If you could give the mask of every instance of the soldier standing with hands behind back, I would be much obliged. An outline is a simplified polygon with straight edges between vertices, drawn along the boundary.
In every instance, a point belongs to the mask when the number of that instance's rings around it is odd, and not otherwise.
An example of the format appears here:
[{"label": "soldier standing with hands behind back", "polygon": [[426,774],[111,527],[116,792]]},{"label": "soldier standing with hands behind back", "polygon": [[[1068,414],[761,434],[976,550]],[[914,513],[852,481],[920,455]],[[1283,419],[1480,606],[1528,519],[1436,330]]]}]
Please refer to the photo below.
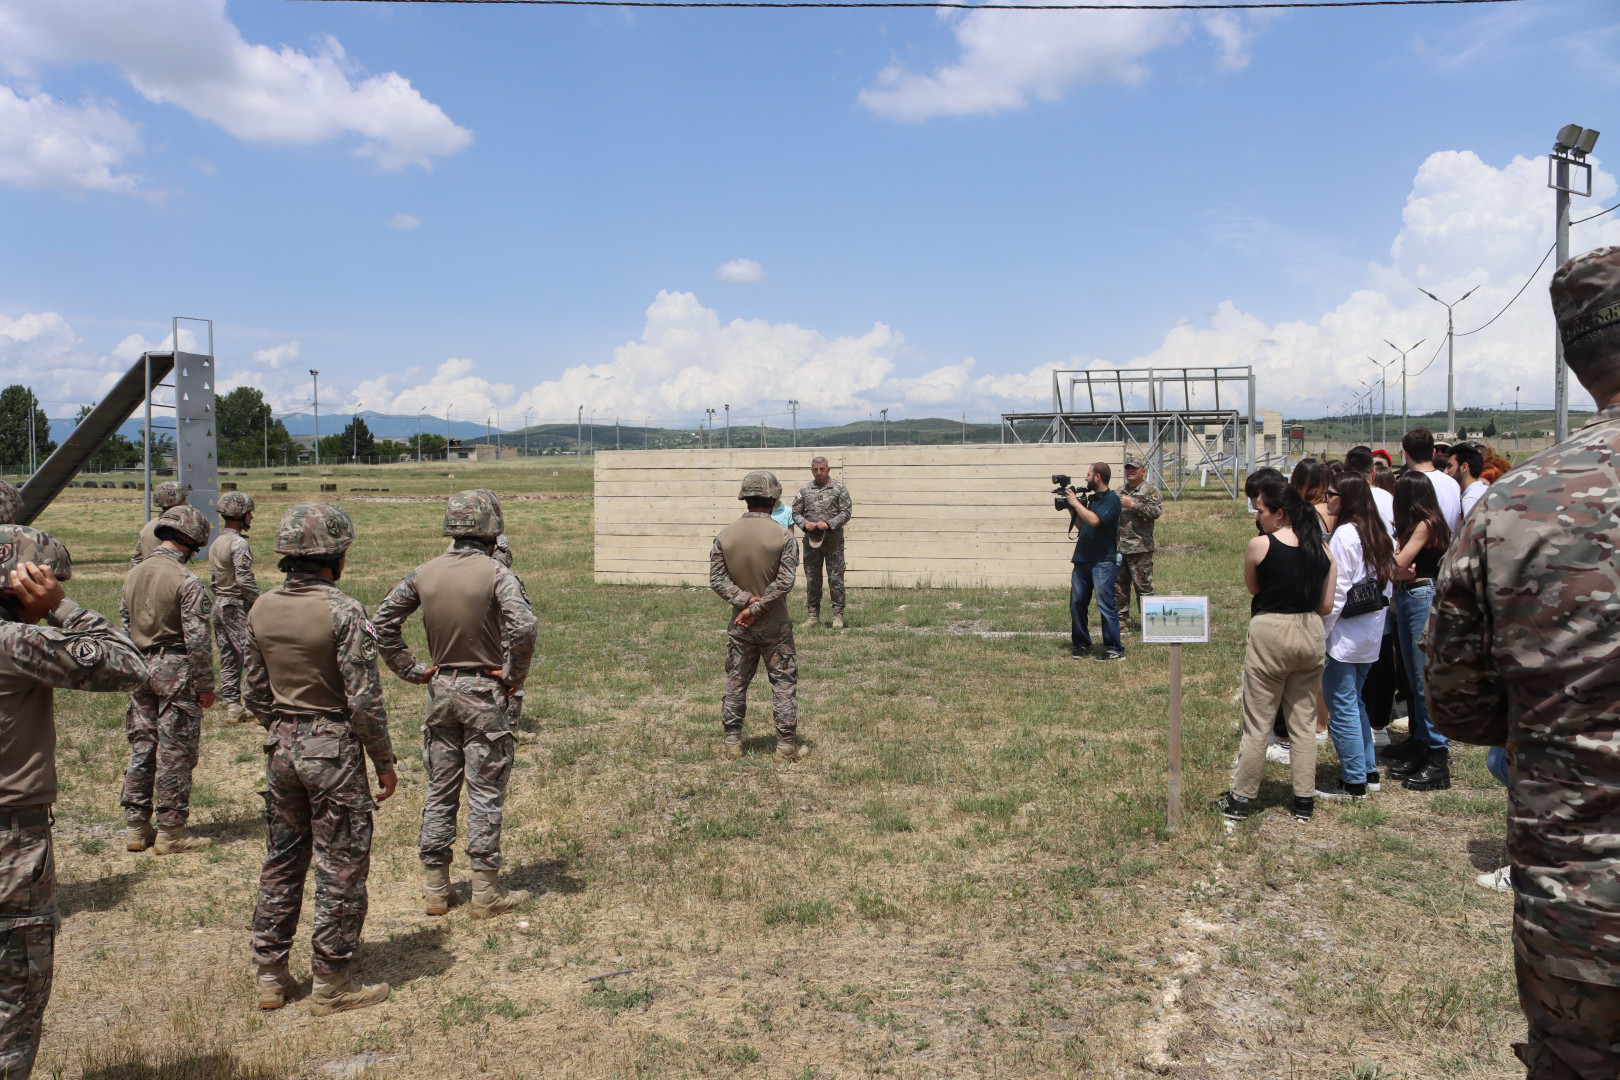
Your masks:
[{"label": "soldier standing with hands behind back", "polygon": [[248,715],[241,703],[241,672],[247,646],[247,622],[249,611],[260,593],[254,572],[252,549],[244,535],[251,526],[255,504],[251,496],[238,490],[222,493],[218,501],[218,509],[222,522],[221,532],[209,550],[211,585],[214,598],[213,623],[220,654],[219,695],[226,703],[228,717],[233,722],[244,722]]},{"label": "soldier standing with hands behind back", "polygon": [[[419,846],[424,871],[427,915],[444,915],[455,900],[449,882],[461,787],[466,784],[468,808],[467,852],[473,868],[472,915],[483,918],[505,913],[530,898],[527,890],[507,890],[498,882],[503,807],[515,751],[508,699],[523,688],[532,658],[538,627],[518,578],[491,556],[504,524],[499,502],[491,492],[474,490],[456,493],[447,504],[442,534],[454,538],[451,550],[412,571],[384,600],[375,613],[378,640],[390,668],[405,681],[428,686],[423,753],[428,782]],[[422,666],[402,639],[402,625],[420,606],[433,666]]]},{"label": "soldier standing with hands behind back", "polygon": [[1162,513],[1162,494],[1147,481],[1144,458],[1130,453],[1124,461],[1125,486],[1119,493],[1121,508],[1118,530],[1117,548],[1121,560],[1114,587],[1117,614],[1122,626],[1129,620],[1131,591],[1134,586],[1140,608],[1141,598],[1154,595],[1153,579],[1154,535],[1155,523]]},{"label": "soldier standing with hands behind back", "polygon": [[823,565],[826,573],[833,609],[832,629],[844,629],[845,593],[844,576],[845,572],[844,527],[852,517],[852,504],[848,491],[840,481],[831,478],[829,463],[825,457],[817,456],[811,462],[813,481],[800,489],[793,506],[793,522],[805,532],[803,559],[806,575],[806,595],[808,619],[819,623]]},{"label": "soldier standing with hands behind back", "polygon": [[[150,677],[133,695],[125,721],[131,751],[121,798],[126,818],[126,850],[140,851],[150,846],[160,855],[209,849],[211,840],[186,833],[193,771],[197,763],[203,710],[213,706],[215,697],[209,619],[211,602],[201,582],[185,565],[207,542],[211,526],[199,509],[180,503],[156,519],[157,548],[125,576],[120,613],[125,630],[147,659]],[[157,829],[153,830],[154,793]]]},{"label": "soldier standing with hands behind back", "polygon": [[[363,606],[337,588],[355,532],[348,514],[334,504],[308,503],[293,505],[280,520],[275,547],[286,582],[260,598],[249,614],[249,643],[244,671],[247,705],[266,730],[266,853],[254,916],[252,946],[261,1009],[279,1009],[297,986],[287,967],[311,857],[316,864],[310,1016],[362,1008],[387,1000],[391,988],[385,983],[361,986],[349,973],[368,909],[368,881],[375,806],[395,793],[397,778],[377,664],[377,645]],[[380,789],[374,803],[365,770],[365,756],[372,760]]]}]

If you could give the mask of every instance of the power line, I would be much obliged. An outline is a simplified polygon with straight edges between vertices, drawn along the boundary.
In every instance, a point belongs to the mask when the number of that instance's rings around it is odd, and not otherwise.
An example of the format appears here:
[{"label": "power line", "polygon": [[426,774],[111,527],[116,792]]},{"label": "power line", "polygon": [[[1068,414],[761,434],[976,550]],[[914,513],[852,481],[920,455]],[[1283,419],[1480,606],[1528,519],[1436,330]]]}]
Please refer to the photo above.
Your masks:
[{"label": "power line", "polygon": [[1620,208],[1620,202],[1612,206],[1607,208],[1592,215],[1571,221],[1571,225],[1587,222],[1603,216],[1612,212]]},{"label": "power line", "polygon": [[289,2],[328,3],[390,3],[601,7],[709,9],[727,8],[768,9],[938,9],[1052,11],[1220,11],[1470,5],[1527,2],[1523,0],[1292,0],[1259,0],[1247,3],[1077,3],[1073,4],[929,2],[925,0],[630,0],[624,3],[619,0],[289,0]]},{"label": "power line", "polygon": [[1524,292],[1535,278],[1551,255],[1556,246],[1554,243],[1545,253],[1535,269],[1521,288],[1490,320],[1473,330],[1457,334],[1453,336],[1469,336],[1485,329],[1503,315]]}]

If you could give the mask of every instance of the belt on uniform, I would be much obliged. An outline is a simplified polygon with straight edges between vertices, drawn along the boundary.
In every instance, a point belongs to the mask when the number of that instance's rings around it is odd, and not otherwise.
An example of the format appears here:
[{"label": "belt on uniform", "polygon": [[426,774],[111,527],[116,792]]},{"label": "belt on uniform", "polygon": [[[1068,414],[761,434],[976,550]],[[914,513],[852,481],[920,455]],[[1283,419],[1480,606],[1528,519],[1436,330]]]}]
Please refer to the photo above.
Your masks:
[{"label": "belt on uniform", "polygon": [[349,719],[348,714],[340,712],[329,713],[314,711],[299,711],[280,709],[274,709],[271,714],[272,722],[283,721],[294,723],[307,723],[324,722],[346,723]]},{"label": "belt on uniform", "polygon": [[1435,583],[1433,578],[1422,578],[1398,583],[1402,589],[1410,590],[1426,586],[1431,586]]},{"label": "belt on uniform", "polygon": [[495,678],[488,675],[488,669],[474,665],[438,665],[438,672],[443,673],[478,675]]},{"label": "belt on uniform", "polygon": [[45,826],[52,824],[51,807],[46,806],[29,809],[8,812],[0,809],[0,829],[12,829]]},{"label": "belt on uniform", "polygon": [[189,652],[185,646],[164,645],[147,649],[143,651],[143,655],[147,656],[166,655],[184,655]]}]

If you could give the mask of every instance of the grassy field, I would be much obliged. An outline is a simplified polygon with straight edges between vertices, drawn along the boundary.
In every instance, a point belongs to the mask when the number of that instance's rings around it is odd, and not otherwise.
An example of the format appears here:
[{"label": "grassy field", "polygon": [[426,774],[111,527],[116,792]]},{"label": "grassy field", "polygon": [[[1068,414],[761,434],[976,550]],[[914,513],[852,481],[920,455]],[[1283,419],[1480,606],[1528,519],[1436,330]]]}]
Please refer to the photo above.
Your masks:
[{"label": "grassy field", "polygon": [[[303,1001],[261,1014],[250,989],[249,927],[263,845],[260,729],[206,717],[192,823],[218,845],[203,856],[127,855],[119,843],[123,697],[65,693],[58,698],[62,791],[56,822],[62,912],[54,991],[37,1075],[98,1078],[549,1077],[1170,1076],[1240,1078],[1508,1077],[1520,1073],[1506,1044],[1523,1034],[1511,975],[1510,898],[1478,889],[1473,875],[1501,864],[1505,800],[1475,749],[1459,749],[1452,792],[1421,795],[1390,788],[1358,808],[1325,807],[1304,827],[1287,817],[1287,777],[1271,766],[1257,817],[1230,834],[1206,803],[1226,785],[1234,751],[1246,605],[1238,559],[1252,527],[1238,504],[1201,498],[1169,505],[1160,528],[1159,589],[1212,597],[1213,642],[1186,648],[1186,824],[1176,835],[1164,828],[1167,652],[1133,643],[1124,666],[1068,659],[1066,595],[1042,590],[854,591],[845,633],[799,627],[801,728],[813,755],[792,768],[770,764],[768,692],[760,678],[740,763],[717,757],[724,610],[707,589],[599,587],[592,582],[590,477],[552,463],[337,471],[338,496],[360,531],[342,586],[372,607],[408,568],[440,552],[441,499],[455,489],[488,485],[504,495],[509,534],[539,617],[540,639],[505,820],[507,879],[546,892],[515,915],[488,923],[421,915],[415,840],[422,795],[420,691],[384,674],[402,785],[380,812],[360,973],[396,987],[384,1007],[313,1021]],[[134,492],[67,492],[40,520],[75,552],[74,598],[111,612],[141,512]],[[320,478],[309,468],[273,496],[268,473],[234,478],[258,498],[261,583],[276,583],[269,541],[286,503],[315,495]],[[308,979],[308,904],[293,969]]]}]

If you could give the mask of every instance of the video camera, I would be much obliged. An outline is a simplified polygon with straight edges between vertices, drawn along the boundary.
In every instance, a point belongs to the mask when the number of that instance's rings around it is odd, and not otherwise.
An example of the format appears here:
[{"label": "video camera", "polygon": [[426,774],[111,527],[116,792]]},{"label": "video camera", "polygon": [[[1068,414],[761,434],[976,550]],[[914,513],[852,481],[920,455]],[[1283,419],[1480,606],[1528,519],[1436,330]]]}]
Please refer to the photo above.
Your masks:
[{"label": "video camera", "polygon": [[1052,474],[1051,479],[1055,486],[1052,493],[1055,510],[1064,511],[1069,509],[1066,496],[1072,491],[1083,506],[1089,507],[1094,493],[1088,490],[1072,487],[1072,478],[1065,474]]}]

